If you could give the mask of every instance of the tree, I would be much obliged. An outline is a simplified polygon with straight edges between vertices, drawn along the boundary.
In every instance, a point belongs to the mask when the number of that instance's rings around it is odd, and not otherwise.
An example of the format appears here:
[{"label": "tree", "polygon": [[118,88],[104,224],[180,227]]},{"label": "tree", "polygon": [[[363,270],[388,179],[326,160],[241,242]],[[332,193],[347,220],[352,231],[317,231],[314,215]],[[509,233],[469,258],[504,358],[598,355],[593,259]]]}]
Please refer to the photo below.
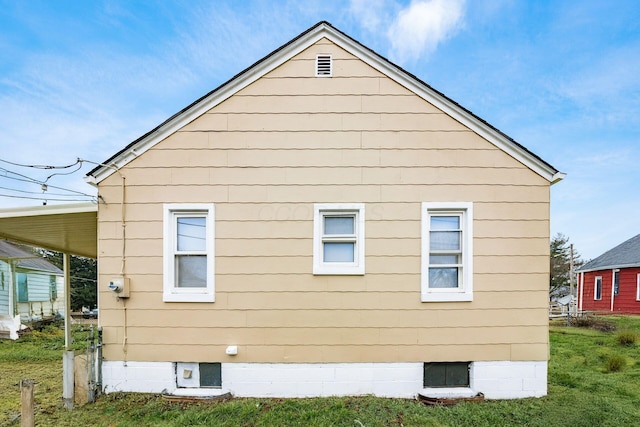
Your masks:
[{"label": "tree", "polygon": [[[70,277],[71,295],[71,307],[73,311],[80,311],[83,307],[92,308],[97,307],[97,261],[90,258],[80,257],[71,255],[70,260],[70,269],[69,273]],[[63,268],[63,257],[62,253],[37,248],[34,252],[43,257],[56,266],[61,269]]]},{"label": "tree", "polygon": [[[550,280],[549,291],[550,297],[561,297],[569,294],[570,282],[571,246],[569,242],[569,238],[561,233],[557,233],[552,239],[550,243]],[[584,263],[578,252],[574,248],[573,255],[574,269],[580,266]]]}]

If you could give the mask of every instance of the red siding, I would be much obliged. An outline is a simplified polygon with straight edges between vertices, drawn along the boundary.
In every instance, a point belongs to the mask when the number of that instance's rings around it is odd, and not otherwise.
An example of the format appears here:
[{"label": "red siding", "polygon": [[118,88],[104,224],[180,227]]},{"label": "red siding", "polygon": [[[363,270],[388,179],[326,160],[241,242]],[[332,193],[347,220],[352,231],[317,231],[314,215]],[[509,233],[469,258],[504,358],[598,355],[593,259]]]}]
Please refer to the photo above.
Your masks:
[{"label": "red siding", "polygon": [[[584,288],[582,291],[582,309],[588,311],[611,312],[611,303],[613,272],[611,269],[596,271],[584,273]],[[640,301],[637,300],[637,278],[640,273],[640,267],[626,268],[620,269],[620,283],[618,295],[614,296],[613,312],[617,313],[636,314],[640,314]],[[598,276],[602,277],[602,296],[601,300],[594,300],[595,278]]]}]

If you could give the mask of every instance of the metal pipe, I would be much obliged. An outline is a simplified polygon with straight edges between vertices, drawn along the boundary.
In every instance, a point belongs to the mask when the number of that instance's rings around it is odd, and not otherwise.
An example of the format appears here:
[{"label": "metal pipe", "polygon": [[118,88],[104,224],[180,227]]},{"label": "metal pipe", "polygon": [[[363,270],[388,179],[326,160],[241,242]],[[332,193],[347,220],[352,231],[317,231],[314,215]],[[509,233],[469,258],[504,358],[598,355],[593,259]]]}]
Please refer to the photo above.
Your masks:
[{"label": "metal pipe", "polygon": [[102,328],[100,325],[98,328],[97,351],[97,361],[98,359],[97,368],[97,380],[96,384],[97,394],[101,394],[102,390],[102,364],[103,360],[102,351],[103,344],[102,337]]},{"label": "metal pipe", "polygon": [[88,402],[92,404],[95,400],[95,379],[94,381],[95,373],[95,345],[94,326],[90,324],[89,342],[88,353],[87,357],[88,367]]}]

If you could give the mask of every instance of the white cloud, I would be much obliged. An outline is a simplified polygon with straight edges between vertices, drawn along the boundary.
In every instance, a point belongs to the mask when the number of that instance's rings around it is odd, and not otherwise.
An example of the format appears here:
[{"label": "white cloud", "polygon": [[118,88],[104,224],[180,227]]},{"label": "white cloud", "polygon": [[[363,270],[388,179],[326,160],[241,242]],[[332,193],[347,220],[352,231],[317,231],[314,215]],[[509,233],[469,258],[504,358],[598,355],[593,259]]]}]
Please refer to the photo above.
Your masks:
[{"label": "white cloud", "polygon": [[423,54],[428,55],[432,53],[440,43],[455,34],[462,24],[465,4],[465,0],[413,0],[408,7],[400,11],[387,33],[391,46],[390,57],[397,62],[402,63],[419,58]]},{"label": "white cloud", "polygon": [[350,9],[351,14],[358,19],[361,26],[368,31],[375,32],[379,29],[384,19],[385,0],[351,0]]}]

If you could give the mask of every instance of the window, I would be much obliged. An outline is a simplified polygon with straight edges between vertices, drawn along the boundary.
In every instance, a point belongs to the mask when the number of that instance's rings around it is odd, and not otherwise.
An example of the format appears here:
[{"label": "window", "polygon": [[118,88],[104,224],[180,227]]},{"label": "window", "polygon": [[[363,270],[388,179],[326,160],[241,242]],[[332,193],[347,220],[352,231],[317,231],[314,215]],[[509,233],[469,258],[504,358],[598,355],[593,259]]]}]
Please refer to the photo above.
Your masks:
[{"label": "window", "polygon": [[613,277],[614,296],[616,296],[619,294],[620,276],[620,270],[614,270]]},{"label": "window", "polygon": [[28,278],[26,273],[16,273],[17,291],[17,302],[29,302],[28,295]]},{"label": "window", "polygon": [[57,298],[57,289],[56,276],[52,275],[50,277],[50,301],[55,301]]},{"label": "window", "polygon": [[314,240],[313,263],[313,274],[322,275],[361,275],[365,274],[364,249],[365,234],[364,225],[364,219],[365,211],[364,204],[314,204]]},{"label": "window", "polygon": [[221,363],[199,363],[200,387],[208,387],[219,388],[222,386],[221,369]]},{"label": "window", "polygon": [[214,302],[214,204],[166,204],[164,208],[164,283],[163,302]]},{"label": "window", "polygon": [[425,388],[430,387],[436,388],[451,387],[470,387],[469,372],[470,362],[438,362],[436,363],[424,363],[423,383]]},{"label": "window", "polygon": [[332,77],[332,56],[327,54],[316,55],[316,77]]},{"label": "window", "polygon": [[640,273],[638,274],[637,275],[637,287],[636,298],[639,302],[640,300]]},{"label": "window", "polygon": [[442,203],[435,203],[423,202],[422,207],[422,260],[421,287],[422,301],[426,302],[453,301],[472,301],[473,296],[472,287],[473,270],[472,260],[473,222],[472,203],[466,202]]},{"label": "window", "polygon": [[601,300],[602,296],[602,278],[601,276],[597,276],[596,278],[595,276],[594,295],[594,300]]},{"label": "window", "polygon": [[221,363],[209,363],[187,362],[176,362],[176,385],[180,388],[221,388],[222,384],[222,376]]}]

